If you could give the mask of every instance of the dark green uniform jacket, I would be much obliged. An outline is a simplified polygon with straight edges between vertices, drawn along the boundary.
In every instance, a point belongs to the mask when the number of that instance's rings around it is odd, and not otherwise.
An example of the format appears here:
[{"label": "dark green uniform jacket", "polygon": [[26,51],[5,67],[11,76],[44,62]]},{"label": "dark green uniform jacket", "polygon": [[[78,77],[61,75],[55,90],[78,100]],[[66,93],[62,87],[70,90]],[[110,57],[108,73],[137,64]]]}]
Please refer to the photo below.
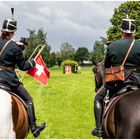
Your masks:
[{"label": "dark green uniform jacket", "polygon": [[[26,61],[25,60],[23,56],[22,49],[19,47],[17,45],[14,41],[10,41],[10,42],[6,47],[0,57],[0,67],[2,66],[11,67],[15,67],[17,65],[19,69],[25,71],[31,69],[34,65],[35,67],[35,62],[34,60]],[[20,82],[17,76],[15,71],[13,70],[4,70],[0,69],[0,78],[6,81],[7,81],[11,88],[13,88],[17,87],[20,83]],[[0,51],[4,45],[5,45],[8,40],[9,39],[3,39],[1,36],[0,39]]]},{"label": "dark green uniform jacket", "polygon": [[[105,68],[110,68],[112,66],[120,66],[122,63],[129,48],[133,40],[134,39],[129,37],[129,38],[125,37],[127,38],[122,38],[113,42],[108,46],[105,60]],[[140,69],[139,71],[140,67],[140,41],[138,40],[136,40],[125,63],[125,74],[128,74],[129,71],[133,69],[135,69],[134,74],[138,81],[139,78],[140,80]]]}]

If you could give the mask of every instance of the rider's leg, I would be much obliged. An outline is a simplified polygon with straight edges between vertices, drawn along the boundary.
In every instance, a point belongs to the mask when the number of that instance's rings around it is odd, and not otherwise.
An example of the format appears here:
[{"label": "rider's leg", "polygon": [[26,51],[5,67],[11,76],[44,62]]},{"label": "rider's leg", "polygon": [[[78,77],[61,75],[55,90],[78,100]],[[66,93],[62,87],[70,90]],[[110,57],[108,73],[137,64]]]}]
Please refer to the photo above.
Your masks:
[{"label": "rider's leg", "polygon": [[26,102],[28,115],[29,116],[29,120],[31,128],[31,132],[33,133],[34,137],[38,137],[40,135],[40,131],[41,131],[45,128],[46,124],[46,123],[43,122],[40,126],[37,126],[36,124],[36,120],[34,108],[32,97],[29,95],[28,91],[24,88],[22,84],[20,84],[16,89],[12,89],[12,92],[16,93],[19,97],[20,97]]},{"label": "rider's leg", "polygon": [[98,91],[94,99],[94,116],[96,124],[96,128],[92,131],[92,135],[101,136],[102,135],[101,126],[102,119],[103,107],[103,100],[106,95],[107,91],[105,87],[104,88],[104,84]]}]

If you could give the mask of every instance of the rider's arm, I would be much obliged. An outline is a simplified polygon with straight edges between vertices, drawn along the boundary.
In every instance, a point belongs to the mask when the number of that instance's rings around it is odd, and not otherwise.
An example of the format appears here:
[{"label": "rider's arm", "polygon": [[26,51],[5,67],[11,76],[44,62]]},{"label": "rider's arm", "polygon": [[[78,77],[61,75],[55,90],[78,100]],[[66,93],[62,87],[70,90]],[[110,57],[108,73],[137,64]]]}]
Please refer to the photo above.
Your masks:
[{"label": "rider's arm", "polygon": [[19,69],[24,71],[28,70],[32,68],[36,65],[35,61],[33,59],[31,60],[26,61],[23,55],[21,47],[20,49],[18,46],[15,53],[16,63]]}]

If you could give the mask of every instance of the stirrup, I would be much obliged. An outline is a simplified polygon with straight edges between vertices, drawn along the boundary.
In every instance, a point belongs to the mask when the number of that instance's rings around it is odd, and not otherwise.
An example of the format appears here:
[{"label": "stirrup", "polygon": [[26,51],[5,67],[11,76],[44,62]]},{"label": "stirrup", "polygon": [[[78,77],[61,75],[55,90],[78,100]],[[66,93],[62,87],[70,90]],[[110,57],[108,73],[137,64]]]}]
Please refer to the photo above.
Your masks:
[{"label": "stirrup", "polygon": [[40,132],[41,131],[44,129],[45,129],[46,125],[47,126],[45,122],[44,122],[39,126],[37,126],[37,130],[38,128]]},{"label": "stirrup", "polygon": [[102,137],[103,133],[104,132],[99,129],[95,128],[96,129],[92,130],[91,134],[92,134],[93,136]]},{"label": "stirrup", "polygon": [[44,122],[39,126],[32,127],[32,129],[31,130],[34,137],[38,137],[39,136],[41,131],[44,129],[45,129],[46,125],[46,123]]}]

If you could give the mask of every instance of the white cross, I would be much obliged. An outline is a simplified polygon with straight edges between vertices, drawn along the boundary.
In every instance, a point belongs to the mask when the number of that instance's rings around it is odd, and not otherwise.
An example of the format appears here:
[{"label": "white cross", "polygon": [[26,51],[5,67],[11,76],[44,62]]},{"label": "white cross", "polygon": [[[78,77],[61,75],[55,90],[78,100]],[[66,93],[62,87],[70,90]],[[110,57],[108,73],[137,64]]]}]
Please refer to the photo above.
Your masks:
[{"label": "white cross", "polygon": [[43,73],[45,76],[44,67],[42,65],[36,64],[37,72],[35,73],[39,76]]}]

